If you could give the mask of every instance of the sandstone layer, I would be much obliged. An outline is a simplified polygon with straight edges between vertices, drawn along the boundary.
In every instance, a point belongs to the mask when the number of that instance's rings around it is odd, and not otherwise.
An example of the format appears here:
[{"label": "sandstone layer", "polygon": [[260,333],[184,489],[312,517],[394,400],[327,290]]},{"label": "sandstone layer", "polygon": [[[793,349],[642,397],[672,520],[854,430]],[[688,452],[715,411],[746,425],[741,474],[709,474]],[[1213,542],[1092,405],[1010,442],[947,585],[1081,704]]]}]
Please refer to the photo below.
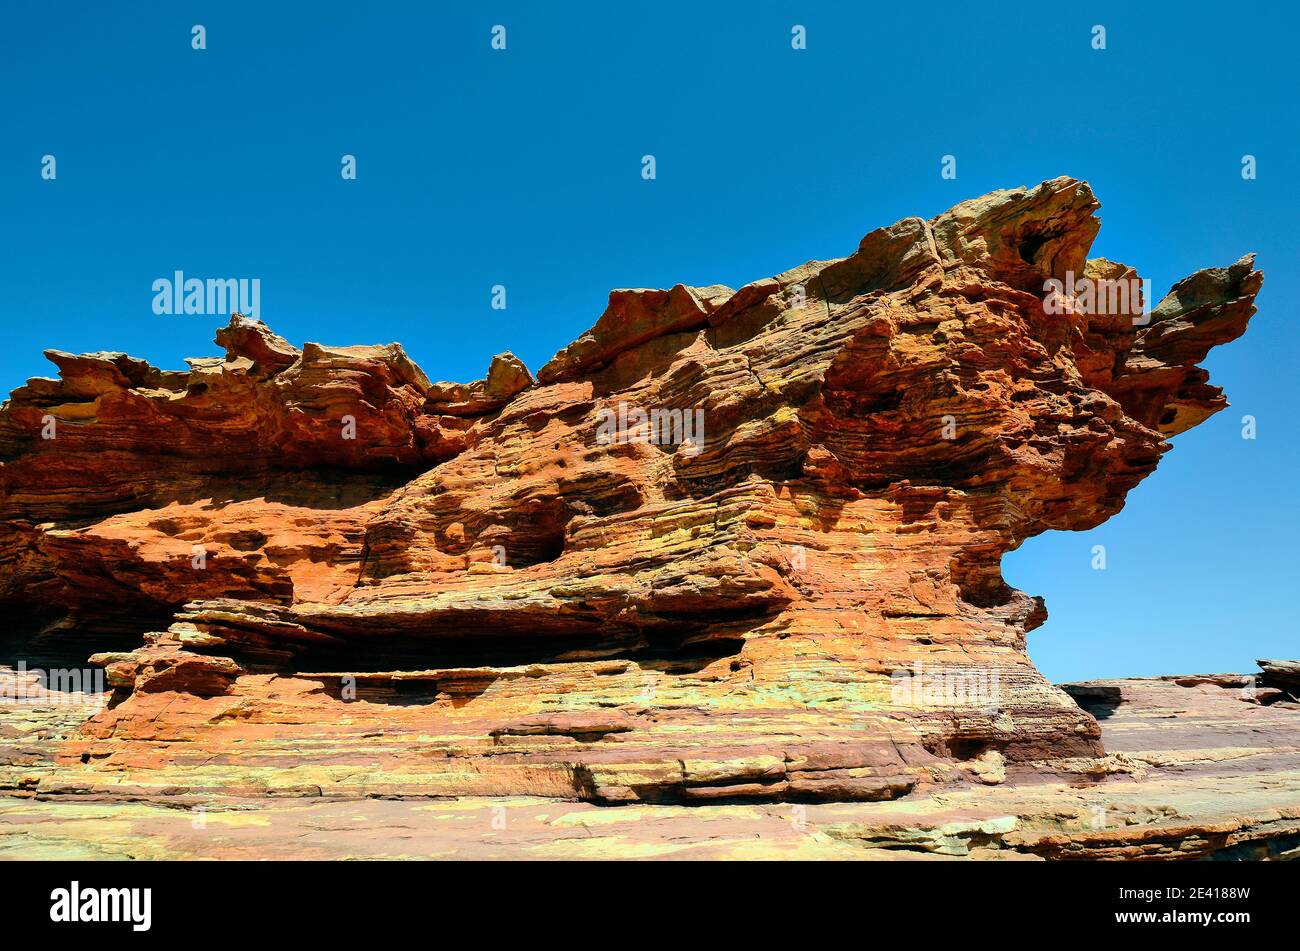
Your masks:
[{"label": "sandstone layer", "polygon": [[431,382],[398,345],[298,348],[240,314],[216,335],[225,353],[167,372],[120,353],[48,354],[60,378],[28,380],[0,411],[0,597],[14,626],[2,661],[104,667],[112,699],[47,750],[0,764],[0,789],[32,797],[536,797],[609,803],[880,802],[1043,781],[1122,776],[1094,715],[1035,671],[1025,652],[1026,634],[1047,617],[1042,603],[1003,582],[1000,557],[1042,531],[1092,528],[1116,513],[1178,434],[1228,405],[1198,362],[1245,331],[1262,278],[1251,257],[1180,280],[1158,304],[1078,294],[1076,287],[1136,287],[1134,269],[1089,255],[1100,207],[1086,183],[1064,178],[966,201],[932,220],[910,218],[869,233],[849,257],[809,263],[734,291],[721,286],[615,291],[594,327],[533,374],[512,354],[498,355],[475,383]]},{"label": "sandstone layer", "polygon": [[[0,796],[0,859],[562,859],[1109,860],[1300,859],[1300,709],[1292,699],[1259,703],[1253,678],[1222,674],[1064,685],[1098,715],[1110,765],[1091,777],[1042,774],[992,785],[932,787],[895,800],[803,803],[748,801],[694,804],[631,804],[615,808],[535,796],[430,798],[250,797],[174,793],[137,799],[98,793]],[[0,758],[13,759],[21,748],[31,758],[58,747],[60,706],[36,704],[30,710],[24,734],[0,742]]]}]

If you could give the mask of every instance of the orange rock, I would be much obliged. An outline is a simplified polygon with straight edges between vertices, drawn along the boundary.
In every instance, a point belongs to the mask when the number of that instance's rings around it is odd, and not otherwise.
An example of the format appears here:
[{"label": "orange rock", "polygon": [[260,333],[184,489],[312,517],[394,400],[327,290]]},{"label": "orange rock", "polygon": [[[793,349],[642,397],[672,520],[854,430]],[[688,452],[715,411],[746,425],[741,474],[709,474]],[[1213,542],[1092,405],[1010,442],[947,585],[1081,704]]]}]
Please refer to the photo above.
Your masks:
[{"label": "orange rock", "polygon": [[[217,337],[227,354],[170,374],[119,354],[52,355],[62,379],[29,381],[0,412],[0,596],[33,624],[57,605],[62,631],[146,633],[143,649],[101,657],[120,696],[67,743],[63,756],[82,788],[101,782],[152,788],[309,789],[328,795],[548,795],[609,802],[749,798],[881,800],[936,786],[999,783],[1050,761],[1103,755],[1097,722],[1029,664],[1024,635],[1046,618],[1042,602],[1010,588],[999,573],[1002,555],[1041,531],[1089,529],[1114,514],[1179,433],[1227,405],[1196,362],[1245,330],[1262,277],[1249,258],[1186,278],[1144,318],[1136,292],[1118,312],[1095,289],[1133,288],[1133,269],[1086,255],[1099,226],[1088,185],[1066,178],[969,200],[928,222],[914,217],[868,234],[849,258],[807,264],[747,287],[617,291],[595,326],[532,377],[513,355],[498,356],[477,384],[431,383],[397,346],[298,349],[238,314]],[[1058,313],[1049,303],[1055,283],[1076,293]]]}]

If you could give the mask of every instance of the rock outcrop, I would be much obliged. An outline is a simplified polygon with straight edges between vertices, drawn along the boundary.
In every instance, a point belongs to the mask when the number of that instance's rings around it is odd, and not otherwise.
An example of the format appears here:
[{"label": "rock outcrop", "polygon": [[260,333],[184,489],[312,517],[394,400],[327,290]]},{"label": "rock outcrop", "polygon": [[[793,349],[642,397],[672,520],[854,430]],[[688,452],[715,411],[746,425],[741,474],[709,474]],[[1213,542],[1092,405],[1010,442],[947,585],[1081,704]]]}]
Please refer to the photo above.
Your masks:
[{"label": "rock outcrop", "polygon": [[510,353],[496,357],[477,383],[431,383],[398,346],[297,348],[239,314],[217,336],[226,353],[168,372],[118,353],[49,354],[61,377],[28,381],[0,411],[0,598],[18,625],[10,655],[96,652],[113,700],[65,737],[47,762],[0,765],[0,786],[45,795],[537,796],[609,802],[696,803],[712,800],[877,801],[1012,784],[1034,775],[1101,777],[1116,769],[1095,718],[1037,672],[1025,653],[1026,634],[1046,618],[1043,603],[1006,585],[999,560],[1026,539],[1048,530],[1090,529],[1116,513],[1178,435],[1228,404],[1197,363],[1244,331],[1263,277],[1250,258],[1192,274],[1151,307],[1132,268],[1088,256],[1100,207],[1086,183],[1064,178],[969,200],[929,221],[913,217],[869,233],[854,253],[743,286],[614,291],[595,326],[533,375]]},{"label": "rock outcrop", "polygon": [[[23,791],[0,798],[0,858],[158,859],[229,858],[247,859],[440,858],[485,859],[663,859],[1094,860],[1299,859],[1300,855],[1300,705],[1290,698],[1255,702],[1256,677],[1210,674],[1066,684],[1063,688],[1096,715],[1108,753],[1086,776],[1079,767],[994,783],[930,788],[890,801],[779,803],[759,801],[681,805],[636,804],[610,809],[595,803],[539,797],[367,798],[326,795],[231,796],[191,791],[167,791],[147,797],[101,787],[52,795]],[[0,761],[26,764],[29,773],[47,762],[60,732],[76,728],[70,707],[34,685],[27,717],[0,720]]]}]

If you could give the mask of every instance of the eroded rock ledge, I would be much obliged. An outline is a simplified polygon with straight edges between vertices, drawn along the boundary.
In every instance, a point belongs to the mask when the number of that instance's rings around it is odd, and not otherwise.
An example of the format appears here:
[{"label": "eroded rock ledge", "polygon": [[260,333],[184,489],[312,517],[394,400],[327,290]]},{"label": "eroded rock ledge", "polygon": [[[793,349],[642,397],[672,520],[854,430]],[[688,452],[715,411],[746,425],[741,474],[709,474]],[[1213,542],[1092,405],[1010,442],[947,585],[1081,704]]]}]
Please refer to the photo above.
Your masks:
[{"label": "eroded rock ledge", "polygon": [[[1100,223],[1088,184],[1065,178],[969,200],[929,221],[913,217],[870,233],[848,258],[811,263],[747,286],[615,291],[595,326],[533,375],[510,353],[496,357],[477,383],[432,383],[398,346],[298,348],[239,314],[216,337],[226,354],[166,372],[119,353],[50,354],[60,378],[30,380],[0,409],[0,598],[17,625],[8,656],[96,656],[114,691],[112,702],[66,736],[49,762],[0,765],[0,786],[37,795],[543,796],[604,802],[881,801],[1053,775],[1091,780],[1130,773],[1103,749],[1098,721],[1029,664],[1024,637],[1047,616],[1041,601],[1009,588],[1000,575],[1001,556],[1038,532],[1091,528],[1117,512],[1178,434],[1228,405],[1197,363],[1246,329],[1262,279],[1250,257],[1185,278],[1147,314],[1074,298],[1050,307],[1048,281],[1135,282],[1132,268],[1086,256]],[[635,424],[655,411],[657,440]],[[672,425],[702,420],[687,440]]]}]

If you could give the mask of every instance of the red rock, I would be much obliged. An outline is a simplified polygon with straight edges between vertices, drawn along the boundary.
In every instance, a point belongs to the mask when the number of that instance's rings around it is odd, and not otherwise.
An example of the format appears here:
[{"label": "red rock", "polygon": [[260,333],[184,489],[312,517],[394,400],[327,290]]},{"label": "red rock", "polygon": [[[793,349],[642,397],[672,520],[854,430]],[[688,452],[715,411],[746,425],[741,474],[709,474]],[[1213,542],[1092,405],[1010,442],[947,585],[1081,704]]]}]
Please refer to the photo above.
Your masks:
[{"label": "red rock", "polygon": [[532,377],[516,358],[504,353],[475,384],[431,383],[398,346],[298,349],[238,314],[218,338],[227,354],[169,373],[119,354],[53,355],[62,379],[28,382],[0,412],[0,597],[32,627],[55,605],[64,643],[148,631],[144,648],[103,657],[120,697],[62,746],[58,761],[83,784],[238,790],[309,789],[324,795],[540,795],[610,802],[758,798],[877,801],[948,787],[993,786],[1077,760],[1088,775],[1108,770],[1097,721],[1029,664],[1024,639],[1047,616],[1041,601],[1009,588],[999,572],[1002,555],[1041,531],[1090,529],[1116,513],[1180,432],[1227,405],[1196,362],[1245,330],[1262,277],[1249,258],[1184,279],[1143,324],[1130,312],[1048,311],[1048,280],[1135,280],[1128,267],[1088,256],[1099,206],[1085,182],[1059,179],[966,202],[928,222],[914,217],[868,234],[850,257],[804,265],[746,287],[616,291],[596,325]]}]

